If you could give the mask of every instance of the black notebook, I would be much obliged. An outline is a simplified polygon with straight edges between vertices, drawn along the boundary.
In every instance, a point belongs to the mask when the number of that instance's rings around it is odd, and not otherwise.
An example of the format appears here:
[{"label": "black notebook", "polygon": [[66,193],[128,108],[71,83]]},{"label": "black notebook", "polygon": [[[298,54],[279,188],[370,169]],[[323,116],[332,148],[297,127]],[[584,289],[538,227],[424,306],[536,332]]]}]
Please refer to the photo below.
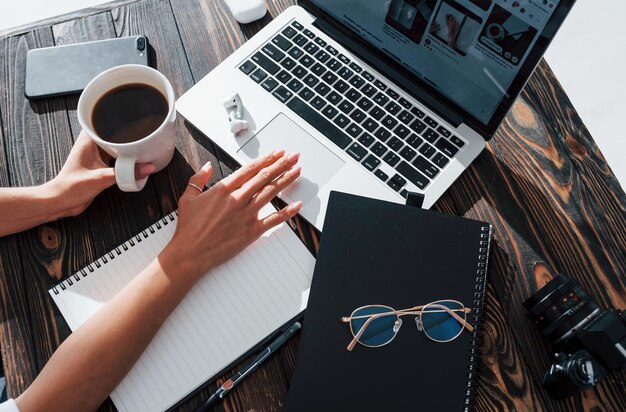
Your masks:
[{"label": "black notebook", "polygon": [[[492,230],[490,224],[411,207],[336,192],[332,192],[327,211],[297,358],[286,404],[286,411],[458,411],[471,409],[474,392],[475,369],[478,358],[478,344],[490,242]],[[394,340],[381,348],[370,348],[357,344],[352,352],[345,349],[352,339],[349,325],[340,321],[341,316],[350,316],[353,310],[364,305],[379,304],[404,309],[443,299],[454,299],[473,309],[467,318],[474,327],[473,334],[464,330],[459,337],[448,343],[433,342],[417,329],[413,316],[403,317],[403,324]]]}]

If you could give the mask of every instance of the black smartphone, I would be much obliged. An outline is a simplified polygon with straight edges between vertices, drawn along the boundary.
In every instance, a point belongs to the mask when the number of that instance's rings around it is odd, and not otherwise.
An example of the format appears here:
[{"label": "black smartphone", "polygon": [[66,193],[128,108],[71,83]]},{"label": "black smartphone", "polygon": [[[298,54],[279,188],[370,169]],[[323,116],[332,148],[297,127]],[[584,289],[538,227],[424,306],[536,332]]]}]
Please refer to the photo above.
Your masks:
[{"label": "black smartphone", "polygon": [[29,99],[57,96],[76,93],[80,93],[93,78],[107,69],[124,64],[134,64],[149,65],[149,47],[148,40],[144,35],[119,38],[29,50],[26,57],[25,96]]}]

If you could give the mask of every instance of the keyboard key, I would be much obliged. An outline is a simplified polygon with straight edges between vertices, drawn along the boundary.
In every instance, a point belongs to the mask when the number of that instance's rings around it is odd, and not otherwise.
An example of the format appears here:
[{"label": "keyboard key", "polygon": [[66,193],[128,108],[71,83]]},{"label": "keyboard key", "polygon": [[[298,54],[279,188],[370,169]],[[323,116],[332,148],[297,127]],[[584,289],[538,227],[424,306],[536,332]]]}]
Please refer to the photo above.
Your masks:
[{"label": "keyboard key", "polygon": [[366,97],[364,97],[358,101],[357,105],[361,108],[366,111],[370,109],[373,105],[373,102]]},{"label": "keyboard key", "polygon": [[442,152],[449,157],[453,157],[458,151],[459,149],[455,146],[446,140],[444,139],[440,139],[436,144],[435,146]]},{"label": "keyboard key", "polygon": [[338,72],[339,76],[346,80],[350,78],[354,73],[353,71],[346,67],[342,67]]},{"label": "keyboard key", "polygon": [[432,128],[434,129],[437,128],[438,124],[435,120],[428,116],[425,117],[424,122]]},{"label": "keyboard key", "polygon": [[410,130],[405,126],[401,124],[394,130],[394,133],[401,138],[404,139],[410,134]]},{"label": "keyboard key", "polygon": [[374,106],[374,107],[369,113],[374,119],[379,120],[384,116],[386,112],[381,108],[377,106]]},{"label": "keyboard key", "polygon": [[449,159],[447,157],[440,153],[437,153],[432,159],[433,163],[439,167],[442,168],[449,162]]},{"label": "keyboard key", "polygon": [[415,169],[408,163],[404,161],[397,166],[396,170],[406,178],[420,189],[424,189],[428,185],[429,181],[427,178]]},{"label": "keyboard key", "polygon": [[367,154],[367,150],[357,143],[355,142],[354,144],[349,147],[346,151],[348,154],[356,160],[360,162]]},{"label": "keyboard key", "polygon": [[338,53],[338,51],[333,47],[329,45],[326,48],[327,51],[332,55],[337,55]]},{"label": "keyboard key", "polygon": [[366,84],[361,90],[366,96],[371,97],[375,94],[376,94],[377,90],[375,87],[370,84]]},{"label": "keyboard key", "polygon": [[303,86],[303,83],[296,79],[294,79],[289,82],[288,81],[287,87],[292,90],[292,91],[297,93]]},{"label": "keyboard key", "polygon": [[364,83],[365,85],[365,80],[361,77],[357,75],[354,75],[350,80],[350,84],[357,88],[360,88]]},{"label": "keyboard key", "polygon": [[419,149],[418,151],[423,154],[426,158],[430,158],[435,152],[436,154],[436,149],[432,146],[427,143],[424,143]]},{"label": "keyboard key", "polygon": [[411,121],[415,118],[414,115],[413,115],[406,110],[403,110],[398,117],[400,120],[402,122],[407,125],[409,125]]},{"label": "keyboard key", "polygon": [[331,105],[330,104],[326,106],[326,107],[322,112],[323,115],[330,119],[334,118],[334,117],[338,112],[338,110]]},{"label": "keyboard key", "polygon": [[350,63],[350,59],[345,56],[346,55],[340,54],[339,53],[338,59],[342,61],[344,64],[348,64]]},{"label": "keyboard key", "polygon": [[273,92],[273,95],[277,98],[283,103],[284,103],[288,100],[293,96],[293,93],[287,89],[283,86],[281,86]]},{"label": "keyboard key", "polygon": [[266,44],[262,49],[265,54],[266,54],[275,61],[278,62],[284,58],[285,54],[272,44]]},{"label": "keyboard key", "polygon": [[451,132],[442,126],[440,126],[437,128],[437,132],[438,132],[442,135],[446,137],[450,137],[451,136]]},{"label": "keyboard key", "polygon": [[433,143],[439,138],[439,134],[433,130],[429,128],[421,135],[428,141],[428,142]]},{"label": "keyboard key", "polygon": [[312,99],[311,101],[311,105],[315,108],[319,110],[326,105],[326,102],[321,97],[317,96]]},{"label": "keyboard key", "polygon": [[368,118],[367,120],[362,123],[363,127],[370,132],[372,132],[378,127],[378,123],[373,120],[374,119]]},{"label": "keyboard key", "polygon": [[394,115],[395,115],[401,111],[402,109],[402,107],[396,103],[394,102],[390,102],[386,107],[387,111]]},{"label": "keyboard key", "polygon": [[405,189],[403,189],[400,191],[400,195],[405,199],[407,199],[408,193],[409,192]]},{"label": "keyboard key", "polygon": [[312,42],[309,42],[304,48],[305,51],[310,54],[313,55],[319,50],[319,46],[318,46]]},{"label": "keyboard key", "polygon": [[287,57],[280,63],[285,69],[289,70],[296,66],[297,64],[292,58],[288,57]]},{"label": "keyboard key", "polygon": [[402,187],[406,186],[406,179],[405,179],[401,176],[399,174],[395,174],[387,183],[387,185],[396,191],[400,191]]},{"label": "keyboard key", "polygon": [[371,149],[373,153],[374,153],[378,156],[382,156],[387,150],[386,146],[379,142],[376,142],[372,147]]},{"label": "keyboard key", "polygon": [[303,32],[308,38],[313,39],[316,37],[314,33],[307,29],[306,28]]},{"label": "keyboard key", "polygon": [[350,120],[345,116],[342,114],[340,114],[334,119],[334,123],[336,124],[341,128],[345,128],[349,123],[350,125]]},{"label": "keyboard key", "polygon": [[412,164],[426,176],[432,179],[438,174],[440,170],[434,165],[427,160],[427,159],[420,155],[414,160]]},{"label": "keyboard key", "polygon": [[272,78],[268,78],[262,83],[262,87],[269,92],[273,91],[279,84],[276,80]]},{"label": "keyboard key", "polygon": [[315,61],[312,57],[308,55],[304,55],[300,60],[299,62],[305,67],[310,67]]},{"label": "keyboard key", "polygon": [[399,102],[404,108],[408,110],[411,109],[412,105],[409,101],[404,98],[401,97],[399,100]]},{"label": "keyboard key", "polygon": [[326,62],[326,66],[330,69],[335,72],[342,67],[341,63],[336,59],[333,58]]},{"label": "keyboard key", "polygon": [[416,149],[423,143],[423,139],[417,135],[413,133],[408,137],[409,138],[405,141],[412,147]]},{"label": "keyboard key", "polygon": [[381,123],[386,127],[391,130],[398,124],[398,120],[397,120],[389,115],[387,115],[382,121]]},{"label": "keyboard key", "polygon": [[280,70],[280,66],[275,63],[265,55],[259,52],[257,52],[252,56],[252,60],[256,63],[261,67],[271,74],[274,75]]},{"label": "keyboard key", "polygon": [[337,105],[341,102],[342,98],[337,92],[333,91],[326,97],[329,102],[335,105]]},{"label": "keyboard key", "polygon": [[349,135],[350,135],[355,138],[357,138],[363,131],[363,129],[356,124],[355,123],[351,123],[349,127],[346,129]]},{"label": "keyboard key", "polygon": [[317,59],[323,63],[324,63],[330,58],[330,54],[329,54],[322,50],[323,51],[318,52],[316,56]]},{"label": "keyboard key", "polygon": [[304,83],[311,87],[314,87],[319,81],[320,80],[310,74],[304,78]]},{"label": "keyboard key", "polygon": [[426,129],[426,124],[424,124],[421,120],[417,119],[410,125],[410,128],[417,133],[421,133],[420,134]]},{"label": "keyboard key", "polygon": [[302,34],[298,34],[293,40],[295,44],[296,44],[301,47],[308,43],[308,40]]},{"label": "keyboard key", "polygon": [[304,53],[301,48],[296,47],[292,47],[287,53],[295,59],[296,59],[300,58]]},{"label": "keyboard key", "polygon": [[400,152],[400,156],[407,160],[407,161],[411,161],[417,154],[417,152],[408,146],[405,146]]},{"label": "keyboard key", "polygon": [[385,92],[393,99],[396,100],[400,97],[399,94],[390,88]]},{"label": "keyboard key", "polygon": [[373,170],[380,165],[381,161],[376,157],[375,156],[370,154],[362,163],[365,168],[371,171]]},{"label": "keyboard key", "polygon": [[399,139],[395,137],[393,137],[385,144],[387,144],[389,148],[397,152],[399,152],[402,147],[404,146],[403,142]]},{"label": "keyboard key", "polygon": [[306,87],[305,88],[301,90],[299,94],[298,94],[303,100],[308,101],[312,98],[315,94],[312,90]]},{"label": "keyboard key", "polygon": [[244,74],[248,75],[258,67],[251,61],[246,61],[240,67],[240,69]]},{"label": "keyboard key", "polygon": [[351,88],[346,94],[345,92],[345,97],[350,100],[350,101],[355,102],[360,99],[362,95],[356,90],[353,88]]},{"label": "keyboard key", "polygon": [[283,70],[276,76],[277,78],[277,79],[283,83],[287,83],[293,77],[287,71]]},{"label": "keyboard key", "polygon": [[281,35],[279,33],[279,35],[272,39],[272,43],[279,47],[281,50],[286,51],[293,45],[291,42]]},{"label": "keyboard key", "polygon": [[379,80],[375,80],[374,83],[375,86],[379,89],[384,91],[387,87],[386,85]]},{"label": "keyboard key", "polygon": [[371,73],[364,71],[361,75],[367,80],[371,82],[374,80],[374,76],[370,74]]},{"label": "keyboard key", "polygon": [[354,108],[355,106],[347,100],[343,100],[338,106],[339,110],[346,114],[350,113]]},{"label": "keyboard key", "polygon": [[386,95],[381,92],[380,92],[373,98],[374,102],[375,102],[380,105],[383,106],[389,101],[389,99]]},{"label": "keyboard key", "polygon": [[450,139],[450,141],[458,147],[460,148],[464,146],[465,142],[461,140],[461,139],[456,136],[453,135]]},{"label": "keyboard key", "polygon": [[328,44],[324,40],[318,37],[316,38],[315,39],[315,43],[317,43],[320,47],[324,47]]},{"label": "keyboard key", "polygon": [[338,78],[338,76],[333,73],[329,71],[322,76],[322,80],[323,80],[330,85],[332,85]]},{"label": "keyboard key", "polygon": [[286,27],[282,32],[282,34],[288,38],[291,38],[297,34],[297,32],[294,28],[290,27]]},{"label": "keyboard key", "polygon": [[391,137],[391,133],[386,129],[382,127],[380,127],[374,134],[380,141],[385,142]]},{"label": "keyboard key", "polygon": [[334,88],[341,93],[343,93],[351,87],[348,84],[342,80],[339,80],[336,84],[335,82]]},{"label": "keyboard key", "polygon": [[415,114],[418,118],[423,118],[425,115],[425,113],[416,107],[414,107],[410,109],[411,113]]},{"label": "keyboard key", "polygon": [[393,167],[394,166],[400,161],[400,157],[394,153],[393,152],[389,152],[384,156],[383,160],[388,164]]},{"label": "keyboard key", "polygon": [[342,149],[344,149],[352,140],[340,130],[335,127],[332,123],[316,112],[303,102],[297,97],[294,97],[287,105],[289,108],[306,121],[313,127]]},{"label": "keyboard key", "polygon": [[258,70],[254,71],[250,77],[256,82],[259,83],[264,80],[267,76],[267,73],[265,72],[261,69],[256,69]]},{"label": "keyboard key", "polygon": [[358,109],[356,109],[350,114],[350,118],[354,121],[358,123],[360,123],[365,119],[367,118],[366,114],[362,111]]},{"label": "keyboard key", "polygon": [[320,63],[316,63],[311,69],[312,72],[319,77],[320,77],[326,72],[326,68],[322,65]]},{"label": "keyboard key", "polygon": [[379,169],[377,170],[376,170],[374,174],[381,180],[384,182],[386,182],[388,178],[388,175],[381,170]]},{"label": "keyboard key", "polygon": [[356,72],[357,73],[359,73],[363,71],[362,67],[361,67],[357,64],[353,62],[350,64],[350,68]]},{"label": "keyboard key", "polygon": [[363,133],[358,139],[358,140],[363,146],[368,147],[375,141],[374,137],[367,133]]},{"label": "keyboard key", "polygon": [[293,75],[299,79],[301,79],[305,76],[307,75],[308,71],[301,66],[298,65],[298,66],[291,70],[291,73],[293,73]]},{"label": "keyboard key", "polygon": [[329,86],[328,86],[324,83],[319,83],[318,86],[315,87],[315,91],[321,95],[322,96],[324,96],[331,90]]},{"label": "keyboard key", "polygon": [[304,28],[299,22],[295,21],[290,24],[297,29],[300,30],[302,30]]}]

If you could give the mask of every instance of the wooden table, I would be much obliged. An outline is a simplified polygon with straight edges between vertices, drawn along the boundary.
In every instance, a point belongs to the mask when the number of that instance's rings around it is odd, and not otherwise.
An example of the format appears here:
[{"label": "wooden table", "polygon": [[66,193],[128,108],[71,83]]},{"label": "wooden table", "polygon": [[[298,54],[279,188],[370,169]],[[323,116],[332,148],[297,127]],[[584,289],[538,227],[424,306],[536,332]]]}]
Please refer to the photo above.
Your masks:
[{"label": "wooden table", "polygon": [[[535,327],[525,318],[521,302],[558,271],[570,274],[603,305],[626,309],[626,196],[581,120],[546,63],[542,62],[487,148],[435,206],[435,210],[491,222],[495,228],[486,304],[486,322],[477,392],[477,410],[626,410],[626,372],[617,373],[587,393],[562,401],[552,400],[541,388],[540,381],[549,363],[549,352]],[[38,185],[57,175],[80,129],[76,117],[77,96],[28,101],[24,97],[24,67],[26,52],[34,48],[139,34],[147,35],[156,52],[155,66],[169,78],[180,96],[293,1],[267,0],[270,12],[262,22],[241,26],[232,19],[220,0],[147,0],[136,2],[120,1],[13,31],[0,38],[0,186]],[[192,172],[209,159],[217,165],[216,178],[229,174],[236,166],[219,148],[179,117],[177,152],[169,168],[150,178],[148,186],[140,193],[122,193],[115,187],[104,192],[81,216],[46,224],[26,232],[0,239],[0,293],[1,299],[0,340],[9,396],[16,397],[31,383],[56,348],[71,332],[46,291],[52,285],[176,208],[178,198]],[[295,338],[230,395],[216,410],[282,410],[294,364],[299,338]],[[313,252],[317,249],[319,234],[300,219],[294,228]],[[205,391],[180,409],[191,410],[209,393]],[[109,400],[102,409],[114,409]]]}]

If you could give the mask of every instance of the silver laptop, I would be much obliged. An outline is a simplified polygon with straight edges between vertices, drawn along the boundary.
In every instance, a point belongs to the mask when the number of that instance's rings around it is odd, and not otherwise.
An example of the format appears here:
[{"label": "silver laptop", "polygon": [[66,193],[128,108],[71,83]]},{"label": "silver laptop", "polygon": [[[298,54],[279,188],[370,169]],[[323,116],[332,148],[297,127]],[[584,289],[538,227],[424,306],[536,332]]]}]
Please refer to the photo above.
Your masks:
[{"label": "silver laptop", "polygon": [[[289,152],[301,152],[302,174],[298,181],[280,195],[286,202],[303,201],[302,216],[321,230],[330,191],[335,190],[402,203],[409,191],[424,194],[424,207],[429,208],[483,150],[526,82],[573,4],[572,0],[301,0],[299,5],[288,8],[176,101],[178,112],[237,161],[244,164],[271,150],[282,148]],[[231,132],[223,101],[236,92],[244,103],[243,119],[247,120],[249,128],[235,135]]]}]

